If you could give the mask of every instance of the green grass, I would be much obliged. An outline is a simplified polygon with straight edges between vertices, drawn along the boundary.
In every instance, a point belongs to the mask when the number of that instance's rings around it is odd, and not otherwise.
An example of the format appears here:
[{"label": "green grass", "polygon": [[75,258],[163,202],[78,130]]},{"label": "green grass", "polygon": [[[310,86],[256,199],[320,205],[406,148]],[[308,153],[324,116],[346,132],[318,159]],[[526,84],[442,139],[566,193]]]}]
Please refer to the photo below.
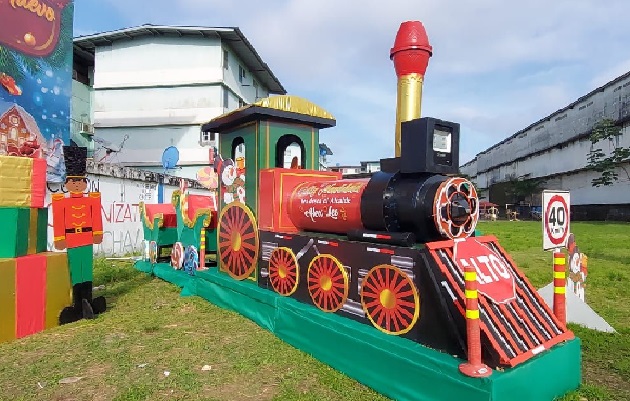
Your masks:
[{"label": "green grass", "polygon": [[[133,270],[128,263],[99,261],[95,267],[95,285],[104,284],[110,310],[94,321],[82,321],[9,343],[0,344],[0,400],[110,400],[119,401],[142,400],[342,400],[371,401],[388,400],[366,387],[286,344],[248,320],[233,312],[223,310],[197,297],[183,298],[175,286]],[[590,305],[618,330],[618,334],[606,334],[571,326],[583,342],[584,385],[578,391],[564,397],[563,401],[630,400],[630,311],[628,282],[630,278],[630,250],[627,243],[629,225],[572,223],[578,245],[589,257],[589,273],[586,297]],[[483,222],[479,227],[483,233],[496,235],[537,288],[551,282],[551,254],[542,250],[540,222]],[[83,377],[77,383],[59,384],[60,378]],[[210,365],[212,370],[202,371],[203,365]]]}]

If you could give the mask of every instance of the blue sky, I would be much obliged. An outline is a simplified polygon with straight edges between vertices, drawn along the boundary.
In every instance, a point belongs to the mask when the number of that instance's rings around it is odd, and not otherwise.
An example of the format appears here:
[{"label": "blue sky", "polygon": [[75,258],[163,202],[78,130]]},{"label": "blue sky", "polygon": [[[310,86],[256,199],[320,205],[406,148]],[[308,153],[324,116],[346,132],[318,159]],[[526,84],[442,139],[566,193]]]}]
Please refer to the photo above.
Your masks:
[{"label": "blue sky", "polygon": [[459,0],[362,0],[317,0],[236,1],[196,0],[75,0],[75,36],[145,24],[220,26],[238,26],[291,94],[305,97],[330,111],[337,119],[337,127],[321,131],[320,141],[327,143],[335,153],[328,161],[344,165],[393,156],[396,88],[396,77],[388,54],[400,23],[407,20],[420,20],[424,24],[434,51],[426,74],[422,107],[422,115],[461,123],[460,161],[466,162],[485,149],[630,69],[630,29],[627,20],[630,4],[627,0],[566,0],[515,2],[500,0],[479,0],[467,2]]}]

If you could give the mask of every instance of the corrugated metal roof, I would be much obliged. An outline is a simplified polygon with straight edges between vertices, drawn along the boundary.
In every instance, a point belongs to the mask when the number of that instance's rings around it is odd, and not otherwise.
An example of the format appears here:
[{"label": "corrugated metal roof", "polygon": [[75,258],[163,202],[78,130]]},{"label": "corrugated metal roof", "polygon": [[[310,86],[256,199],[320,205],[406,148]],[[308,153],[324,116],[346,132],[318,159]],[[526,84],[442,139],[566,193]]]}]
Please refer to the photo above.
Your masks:
[{"label": "corrugated metal roof", "polygon": [[141,26],[76,37],[74,39],[74,51],[85,58],[89,58],[93,61],[95,48],[104,45],[109,45],[116,40],[131,40],[135,38],[149,36],[167,36],[219,38],[231,48],[240,59],[244,65],[262,84],[268,88],[270,93],[277,94],[287,94],[285,89],[266,63],[264,63],[260,56],[238,27],[205,27],[173,26],[153,25],[147,24]]}]

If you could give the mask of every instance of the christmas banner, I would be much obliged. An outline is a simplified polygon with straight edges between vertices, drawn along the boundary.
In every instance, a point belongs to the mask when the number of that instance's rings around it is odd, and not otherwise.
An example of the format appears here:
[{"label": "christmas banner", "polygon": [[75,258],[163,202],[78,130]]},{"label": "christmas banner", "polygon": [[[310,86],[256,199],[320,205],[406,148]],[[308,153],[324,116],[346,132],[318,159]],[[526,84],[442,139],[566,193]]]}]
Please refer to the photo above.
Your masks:
[{"label": "christmas banner", "polygon": [[62,182],[64,171],[61,146],[70,142],[70,111],[72,80],[72,40],[73,0],[0,0],[0,155],[47,158],[47,178],[48,182]]}]

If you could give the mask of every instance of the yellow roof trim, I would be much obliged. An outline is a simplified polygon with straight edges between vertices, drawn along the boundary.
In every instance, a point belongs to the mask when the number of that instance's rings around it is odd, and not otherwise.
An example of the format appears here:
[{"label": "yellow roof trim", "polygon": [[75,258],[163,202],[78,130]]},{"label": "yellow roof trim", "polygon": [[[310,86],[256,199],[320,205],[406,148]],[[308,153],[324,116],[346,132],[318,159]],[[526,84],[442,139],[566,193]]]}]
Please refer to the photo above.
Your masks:
[{"label": "yellow roof trim", "polygon": [[301,97],[290,95],[281,95],[277,96],[274,96],[262,99],[257,102],[253,103],[253,105],[287,112],[291,112],[320,118],[335,119],[331,114],[319,106]]}]

